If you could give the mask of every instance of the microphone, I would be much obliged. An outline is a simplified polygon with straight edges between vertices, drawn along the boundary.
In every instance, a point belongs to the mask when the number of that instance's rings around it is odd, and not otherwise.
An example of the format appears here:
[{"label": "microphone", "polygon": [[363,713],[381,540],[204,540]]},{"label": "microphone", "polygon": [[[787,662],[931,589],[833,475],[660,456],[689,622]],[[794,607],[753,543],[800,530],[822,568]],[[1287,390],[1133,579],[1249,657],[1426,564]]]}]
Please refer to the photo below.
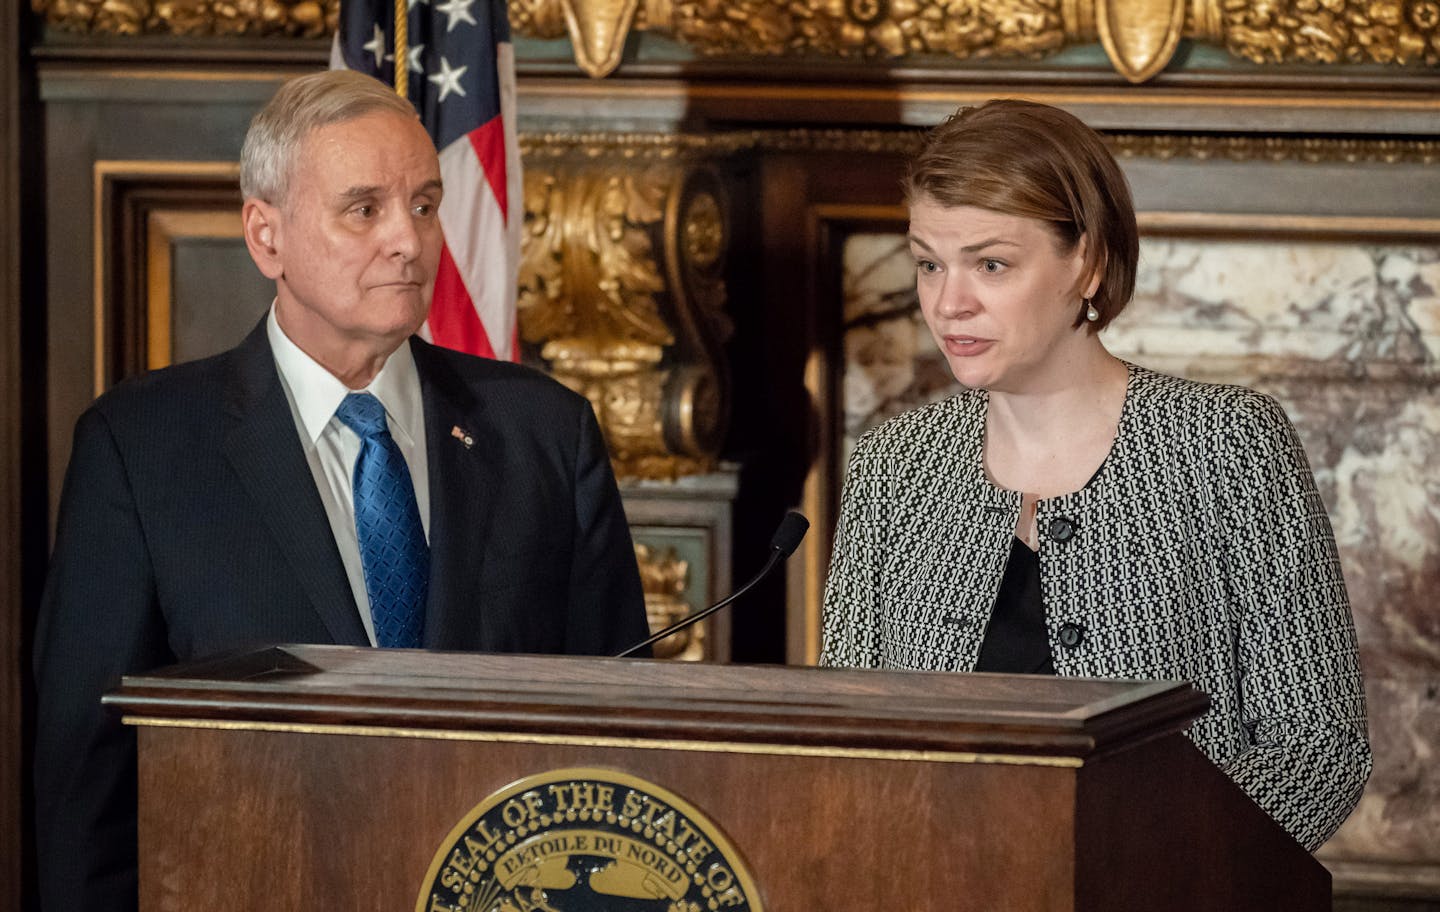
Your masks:
[{"label": "microphone", "polygon": [[751,580],[727,597],[713,605],[684,618],[614,656],[620,658],[627,657],[699,621],[729,604],[750,590],[770,574],[772,570],[794,552],[804,537],[809,527],[809,521],[798,512],[788,511],[772,537],[771,546],[772,551],[763,567]]}]

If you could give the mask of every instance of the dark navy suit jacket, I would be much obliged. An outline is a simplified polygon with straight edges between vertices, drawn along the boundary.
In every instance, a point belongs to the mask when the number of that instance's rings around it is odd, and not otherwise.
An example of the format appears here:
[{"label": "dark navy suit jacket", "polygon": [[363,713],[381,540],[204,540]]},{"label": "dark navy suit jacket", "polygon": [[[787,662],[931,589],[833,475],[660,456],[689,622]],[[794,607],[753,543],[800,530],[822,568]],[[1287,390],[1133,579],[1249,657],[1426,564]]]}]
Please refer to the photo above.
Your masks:
[{"label": "dark navy suit jacket", "polygon": [[[81,415],[62,496],[54,553],[37,630],[36,805],[42,910],[118,911],[135,909],[135,739],[99,702],[123,674],[269,643],[369,644],[278,374],[262,323],[239,347],[214,358],[157,371],[117,386]],[[427,649],[607,655],[627,647],[648,633],[631,540],[601,434],[588,401],[537,371],[451,352],[411,339],[424,405],[431,508],[431,576],[424,628]],[[468,448],[451,434],[457,426],[475,442]]]}]

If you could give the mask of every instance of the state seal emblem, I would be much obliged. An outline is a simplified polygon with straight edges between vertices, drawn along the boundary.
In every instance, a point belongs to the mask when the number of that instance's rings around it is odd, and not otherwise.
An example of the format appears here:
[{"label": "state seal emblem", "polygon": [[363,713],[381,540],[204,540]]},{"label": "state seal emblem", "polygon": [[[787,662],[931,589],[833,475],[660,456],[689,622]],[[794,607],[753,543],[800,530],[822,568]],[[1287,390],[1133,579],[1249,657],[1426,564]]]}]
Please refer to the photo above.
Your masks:
[{"label": "state seal emblem", "polygon": [[713,823],[681,798],[650,782],[625,774],[593,767],[555,770],[522,779],[487,797],[451,831],[432,861],[416,905],[416,912],[717,912],[721,910],[764,912],[754,884],[732,845]]}]

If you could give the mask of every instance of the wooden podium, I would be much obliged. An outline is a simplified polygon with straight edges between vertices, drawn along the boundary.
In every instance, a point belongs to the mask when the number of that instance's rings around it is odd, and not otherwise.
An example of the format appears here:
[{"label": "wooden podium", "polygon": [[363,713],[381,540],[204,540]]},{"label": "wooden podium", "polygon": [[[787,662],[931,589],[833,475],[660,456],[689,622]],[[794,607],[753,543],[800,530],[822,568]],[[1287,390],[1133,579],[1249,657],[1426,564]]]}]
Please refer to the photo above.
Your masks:
[{"label": "wooden podium", "polygon": [[[1207,761],[1180,732],[1208,703],[1189,685],[990,675],[926,674],[289,646],[131,677],[107,700],[138,728],[141,911],[390,910],[685,912],[736,907],[782,912],[975,911],[1329,910],[1329,874]],[[603,884],[622,882],[658,891],[605,898]],[[574,785],[587,774],[619,781],[615,789]],[[546,785],[544,775],[557,769],[575,780]],[[735,871],[704,853],[724,847]],[[622,845],[637,860],[621,866]]]}]

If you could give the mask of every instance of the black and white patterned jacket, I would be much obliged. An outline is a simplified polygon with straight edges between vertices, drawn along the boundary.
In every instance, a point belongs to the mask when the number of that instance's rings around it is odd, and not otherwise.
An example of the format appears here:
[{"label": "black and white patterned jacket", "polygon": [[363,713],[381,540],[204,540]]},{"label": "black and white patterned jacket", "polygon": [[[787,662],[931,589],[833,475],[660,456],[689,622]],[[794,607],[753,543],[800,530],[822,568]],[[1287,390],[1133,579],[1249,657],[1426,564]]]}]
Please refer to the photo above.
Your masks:
[{"label": "black and white patterned jacket", "polygon": [[[1372,766],[1354,629],[1332,532],[1300,442],[1279,404],[1245,388],[1194,383],[1132,366],[1116,439],[1101,469],[1080,492],[1040,501],[1037,513],[1041,586],[1056,673],[1066,676],[1191,681],[1212,699],[1212,709],[1189,729],[1192,740],[1296,839],[1312,851],[1333,834],[1357,802]],[[982,390],[968,392],[903,414],[864,434],[851,455],[825,597],[822,664],[848,667],[972,671],[998,590],[1020,509],[1021,495],[989,483],[982,468],[982,440],[988,397]]]}]

